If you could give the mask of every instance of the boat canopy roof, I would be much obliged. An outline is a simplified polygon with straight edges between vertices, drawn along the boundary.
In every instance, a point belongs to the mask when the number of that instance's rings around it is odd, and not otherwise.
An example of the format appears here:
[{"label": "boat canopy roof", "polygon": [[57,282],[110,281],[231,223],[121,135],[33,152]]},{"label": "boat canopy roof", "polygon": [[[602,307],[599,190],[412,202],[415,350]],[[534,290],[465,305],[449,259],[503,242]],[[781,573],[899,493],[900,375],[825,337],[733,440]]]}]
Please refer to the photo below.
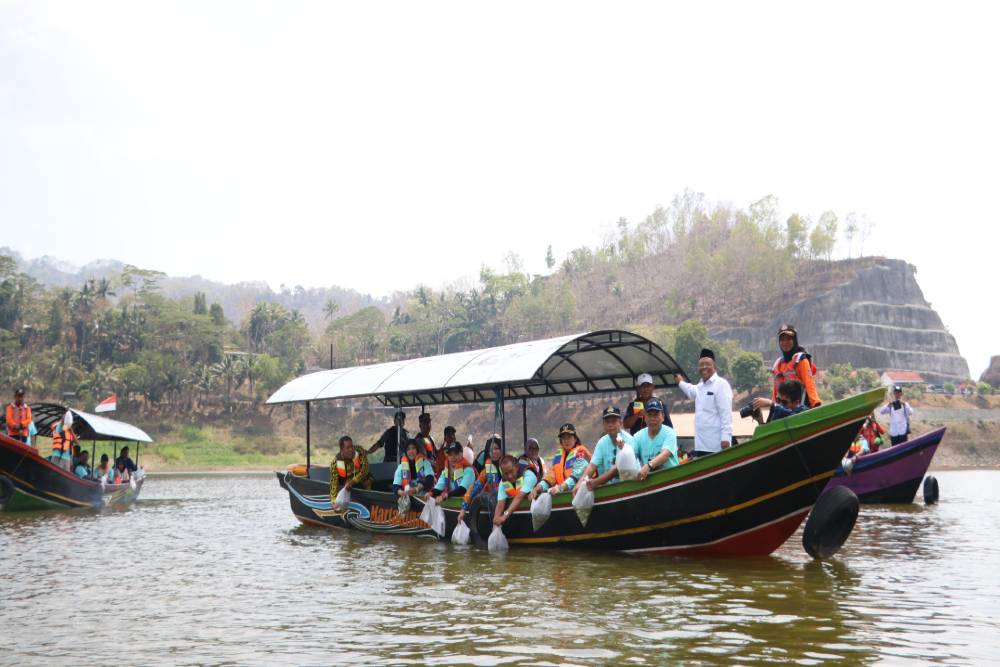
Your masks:
[{"label": "boat canopy roof", "polygon": [[82,440],[153,442],[149,435],[139,428],[130,424],[97,415],[84,412],[58,404],[48,403],[33,403],[31,406],[33,419],[40,435],[50,435],[52,425],[63,419],[68,409],[73,415],[76,435]]},{"label": "boat canopy roof", "polygon": [[673,375],[683,372],[671,356],[658,345],[639,335],[624,330],[603,330],[492,348],[311,373],[291,381],[276,391],[268,400],[267,404],[277,404],[375,396],[384,405],[411,406],[487,402],[496,400],[501,393],[504,399],[559,396],[632,390],[639,374],[650,373],[658,387],[675,386]]}]

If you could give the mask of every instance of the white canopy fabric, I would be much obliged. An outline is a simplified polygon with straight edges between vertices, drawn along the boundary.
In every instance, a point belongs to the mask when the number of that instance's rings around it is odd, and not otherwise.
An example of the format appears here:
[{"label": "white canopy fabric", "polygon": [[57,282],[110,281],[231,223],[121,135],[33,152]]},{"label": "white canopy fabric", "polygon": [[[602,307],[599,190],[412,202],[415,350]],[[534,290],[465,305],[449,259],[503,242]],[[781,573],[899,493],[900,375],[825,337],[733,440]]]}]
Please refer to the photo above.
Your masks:
[{"label": "white canopy fabric", "polygon": [[636,334],[619,330],[605,330],[479,350],[312,373],[290,381],[268,399],[267,404],[278,404],[373,396],[386,405],[404,406],[433,405],[495,401],[500,391],[505,399],[567,395],[631,390],[639,373],[651,373],[657,386],[674,386],[674,374],[683,372],[670,355],[654,343]]},{"label": "white canopy fabric", "polygon": [[[130,424],[74,409],[69,408],[74,417],[75,431],[81,440],[153,442],[152,438],[141,429]],[[39,432],[43,435],[49,435],[52,424],[63,419],[67,407],[55,404],[43,403],[32,405],[33,417]]]}]

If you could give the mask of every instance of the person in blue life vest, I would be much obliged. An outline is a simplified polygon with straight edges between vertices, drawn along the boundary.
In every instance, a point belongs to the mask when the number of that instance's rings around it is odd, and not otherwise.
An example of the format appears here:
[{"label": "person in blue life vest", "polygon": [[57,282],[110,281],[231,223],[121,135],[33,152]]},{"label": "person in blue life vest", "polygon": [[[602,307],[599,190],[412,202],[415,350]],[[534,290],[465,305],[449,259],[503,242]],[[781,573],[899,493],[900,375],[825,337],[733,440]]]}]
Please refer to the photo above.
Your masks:
[{"label": "person in blue life vest", "polygon": [[647,426],[635,434],[633,447],[640,467],[638,479],[643,480],[653,471],[662,468],[669,468],[679,465],[677,453],[677,437],[673,428],[664,424],[665,412],[663,404],[658,398],[652,397],[645,402],[645,410]]},{"label": "person in blue life vest", "polygon": [[503,457],[500,462],[500,467],[502,479],[497,489],[497,504],[494,513],[493,522],[495,526],[501,526],[519,506],[526,496],[532,492],[537,482],[537,478],[531,468],[521,468],[514,457],[508,454]]},{"label": "person in blue life vest", "polygon": [[450,497],[455,496],[461,497],[466,495],[468,489],[474,484],[474,471],[472,466],[467,463],[464,457],[462,444],[455,442],[451,442],[446,449],[447,462],[445,467],[441,472],[433,489],[427,492],[424,498],[426,502],[434,501],[440,504]]}]

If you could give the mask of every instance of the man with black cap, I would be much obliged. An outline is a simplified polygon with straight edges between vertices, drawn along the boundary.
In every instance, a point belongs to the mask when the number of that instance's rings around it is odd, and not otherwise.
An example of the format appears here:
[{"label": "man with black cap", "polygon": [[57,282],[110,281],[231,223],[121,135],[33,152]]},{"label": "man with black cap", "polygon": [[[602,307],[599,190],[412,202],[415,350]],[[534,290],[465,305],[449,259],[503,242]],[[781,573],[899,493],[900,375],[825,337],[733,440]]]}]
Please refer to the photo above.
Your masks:
[{"label": "man with black cap", "polygon": [[731,385],[716,373],[715,356],[712,350],[705,348],[701,352],[698,364],[698,371],[701,381],[696,385],[687,382],[679,375],[674,376],[681,390],[687,398],[695,401],[695,449],[692,456],[697,457],[718,452],[731,446],[732,436],[732,402],[733,396]]},{"label": "man with black cap", "polygon": [[31,408],[24,401],[25,393],[24,389],[19,388],[14,391],[14,401],[6,406],[6,427],[8,436],[23,443],[27,443],[32,416]]},{"label": "man with black cap", "polygon": [[[621,411],[616,406],[609,406],[602,411],[602,418],[605,435],[596,443],[593,455],[587,468],[582,483],[587,483],[592,490],[605,484],[617,482],[618,470],[616,466],[617,455],[624,444],[628,444],[634,448],[634,438],[626,431],[622,430]],[[591,477],[596,474],[596,478]]]},{"label": "man with black cap", "polygon": [[397,462],[399,449],[403,447],[408,443],[409,439],[408,433],[403,427],[405,420],[405,413],[401,410],[397,410],[394,415],[394,425],[386,430],[374,444],[368,448],[367,453],[371,454],[383,447],[385,448],[383,462]]},{"label": "man with black cap", "polygon": [[643,480],[653,471],[662,467],[667,468],[673,467],[679,464],[677,453],[677,437],[673,428],[664,424],[664,416],[665,412],[663,403],[655,397],[648,400],[645,405],[645,409],[649,425],[634,435],[634,449],[638,462],[641,466],[638,479]]},{"label": "man with black cap", "polygon": [[[624,414],[623,425],[633,436],[647,426],[645,415],[645,403],[651,399],[655,388],[653,378],[649,373],[641,373],[637,379],[637,395],[627,406]],[[664,405],[663,415],[665,424],[672,428],[672,422]]]},{"label": "man with black cap", "polygon": [[910,430],[910,421],[913,411],[909,403],[902,400],[903,390],[900,385],[895,385],[893,389],[893,396],[894,400],[886,405],[881,409],[880,414],[889,415],[890,419],[889,434],[893,446],[907,441]]}]

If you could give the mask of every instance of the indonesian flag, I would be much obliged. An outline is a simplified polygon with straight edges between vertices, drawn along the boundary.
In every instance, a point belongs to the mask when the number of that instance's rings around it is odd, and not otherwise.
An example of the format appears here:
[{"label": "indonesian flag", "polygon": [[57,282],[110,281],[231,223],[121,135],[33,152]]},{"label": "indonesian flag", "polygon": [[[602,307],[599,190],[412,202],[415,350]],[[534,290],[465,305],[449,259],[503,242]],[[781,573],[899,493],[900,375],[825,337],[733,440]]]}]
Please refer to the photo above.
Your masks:
[{"label": "indonesian flag", "polygon": [[117,398],[115,394],[112,394],[111,396],[101,401],[95,408],[96,413],[116,411],[117,403]]}]

